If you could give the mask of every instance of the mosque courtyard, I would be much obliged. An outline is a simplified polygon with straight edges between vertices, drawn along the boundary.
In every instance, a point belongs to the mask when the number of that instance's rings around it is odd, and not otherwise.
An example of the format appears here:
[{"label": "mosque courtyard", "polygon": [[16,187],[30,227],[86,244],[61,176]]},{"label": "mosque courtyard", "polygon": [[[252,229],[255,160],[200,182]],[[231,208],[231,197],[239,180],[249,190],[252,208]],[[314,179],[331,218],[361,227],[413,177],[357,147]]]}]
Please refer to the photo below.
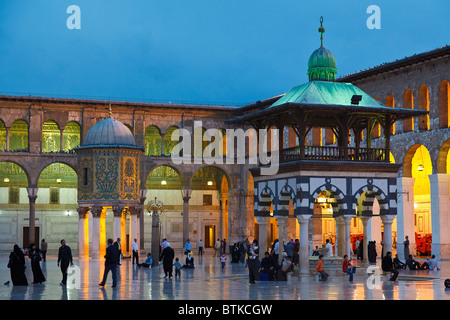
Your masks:
[{"label": "mosque courtyard", "polygon": [[[47,280],[44,284],[33,284],[31,267],[28,257],[26,272],[29,286],[4,285],[11,278],[7,267],[8,255],[4,253],[0,259],[0,300],[179,300],[201,300],[206,301],[219,300],[223,302],[234,300],[246,301],[251,300],[373,300],[450,300],[450,289],[444,289],[444,280],[450,277],[450,261],[439,262],[440,271],[420,271],[400,270],[398,281],[393,282],[382,276],[379,288],[369,288],[366,282],[369,277],[360,270],[356,272],[353,283],[349,283],[347,276],[332,276],[325,282],[319,282],[313,276],[300,278],[294,274],[289,282],[274,281],[266,282],[257,281],[253,286],[248,283],[248,269],[242,264],[230,264],[231,256],[223,270],[218,258],[213,258],[213,251],[208,251],[201,257],[195,256],[195,269],[183,270],[180,279],[165,279],[161,266],[148,269],[133,265],[131,259],[124,259],[122,265],[118,267],[118,286],[112,289],[111,273],[104,288],[98,285],[103,275],[104,260],[93,259],[87,260],[74,259],[74,265],[80,268],[80,284],[78,288],[60,286],[61,274],[56,262],[56,256],[48,256],[46,262],[40,263]],[[181,252],[175,252],[182,263],[185,258]],[[140,256],[140,263],[144,262],[144,257]],[[382,265],[379,258],[376,265]],[[69,268],[69,276],[73,271]]]}]

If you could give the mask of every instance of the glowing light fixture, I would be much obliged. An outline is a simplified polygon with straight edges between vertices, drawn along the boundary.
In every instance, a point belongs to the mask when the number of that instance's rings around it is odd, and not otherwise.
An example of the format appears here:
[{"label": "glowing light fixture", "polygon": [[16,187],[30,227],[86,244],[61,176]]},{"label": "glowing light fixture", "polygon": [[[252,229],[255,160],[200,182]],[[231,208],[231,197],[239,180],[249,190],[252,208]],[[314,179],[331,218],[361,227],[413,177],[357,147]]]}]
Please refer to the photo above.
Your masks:
[{"label": "glowing light fixture", "polygon": [[167,185],[167,181],[166,180],[162,180],[161,183],[161,185]]},{"label": "glowing light fixture", "polygon": [[10,181],[10,179],[8,178],[4,178],[4,182],[7,183],[11,182]]},{"label": "glowing light fixture", "polygon": [[57,183],[61,183],[63,181],[59,178],[57,179],[56,180]]},{"label": "glowing light fixture", "polygon": [[207,184],[208,186],[212,186],[213,184],[213,182],[212,181],[208,181]]}]

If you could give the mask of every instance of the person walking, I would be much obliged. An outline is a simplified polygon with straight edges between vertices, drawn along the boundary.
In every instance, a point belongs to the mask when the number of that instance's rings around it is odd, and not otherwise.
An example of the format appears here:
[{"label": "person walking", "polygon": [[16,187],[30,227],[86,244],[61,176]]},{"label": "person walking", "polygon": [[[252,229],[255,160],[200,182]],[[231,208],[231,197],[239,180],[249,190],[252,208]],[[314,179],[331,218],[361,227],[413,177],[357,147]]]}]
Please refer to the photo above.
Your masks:
[{"label": "person walking", "polygon": [[45,262],[46,262],[46,255],[48,247],[48,245],[45,241],[45,239],[42,239],[41,241],[40,250],[42,254],[42,261]]},{"label": "person walking", "polygon": [[139,264],[139,257],[138,250],[137,239],[133,239],[135,240],[132,243],[132,264]]},{"label": "person walking", "polygon": [[226,254],[226,245],[227,243],[225,237],[222,241],[222,252],[220,253]]},{"label": "person walking", "polygon": [[226,258],[225,254],[223,254],[220,256],[221,268],[224,269],[225,267],[226,262]]},{"label": "person walking", "polygon": [[392,276],[391,277],[389,280],[391,281],[395,281],[397,279],[399,272],[399,271],[395,269],[393,263],[392,258],[392,254],[389,250],[386,254],[386,256],[382,258],[382,270],[386,272],[390,272]]},{"label": "person walking", "polygon": [[33,276],[33,284],[37,284],[37,283],[41,284],[46,281],[46,279],[41,269],[40,265],[41,257],[35,244],[33,242],[30,246],[28,253],[28,257],[29,257],[31,261],[31,265]]},{"label": "person walking", "polygon": [[326,239],[326,246],[324,246],[328,249],[327,254],[327,256],[333,256],[333,247],[329,240],[330,239]]},{"label": "person walking", "polygon": [[66,245],[66,242],[63,238],[60,243],[61,243],[61,245],[59,249],[58,254],[57,266],[61,268],[61,271],[63,276],[62,280],[59,284],[65,286],[67,282],[67,270],[69,266],[73,266],[73,261],[72,257],[71,248],[70,247]]},{"label": "person walking", "polygon": [[192,245],[189,239],[187,239],[187,241],[185,245],[185,254],[188,255],[192,250]]},{"label": "person walking", "polygon": [[259,252],[257,240],[254,240],[249,248],[247,253],[248,255],[248,261],[249,279],[249,283],[251,284],[255,284],[255,280],[258,279],[258,258]]},{"label": "person walking", "polygon": [[[9,258],[9,262],[7,266],[10,270],[11,280],[14,286],[28,286],[28,282],[25,273],[25,256],[23,252],[17,244],[13,246],[13,250],[10,254]],[[5,284],[9,284],[9,280],[8,282]]]},{"label": "person walking", "polygon": [[177,276],[180,280],[181,276],[181,271],[182,267],[180,261],[179,263],[179,258],[177,258],[179,257],[175,258],[175,263],[173,265],[175,268],[175,278],[177,278]]},{"label": "person walking", "polygon": [[220,251],[221,245],[221,243],[219,239],[217,239],[216,243],[215,241],[214,251],[214,255],[213,257],[219,256],[221,255]]},{"label": "person walking", "polygon": [[167,241],[166,246],[162,252],[160,257],[159,260],[164,262],[163,263],[163,269],[165,273],[165,277],[163,278],[167,278],[169,275],[169,279],[172,278],[173,267],[174,251],[171,247],[171,246],[169,242],[168,243]]},{"label": "person walking", "polygon": [[113,282],[112,287],[116,287],[117,285],[117,266],[119,259],[119,252],[118,247],[113,244],[113,239],[108,239],[107,241],[108,245],[106,249],[106,253],[104,257],[105,259],[105,267],[102,282],[98,285],[103,287],[105,285],[109,271],[113,272],[112,273],[112,278]]},{"label": "person walking", "polygon": [[202,256],[204,247],[202,240],[200,238],[200,241],[198,243],[199,256]]},{"label": "person walking", "polygon": [[121,265],[121,259],[123,258],[121,243],[121,239],[119,238],[118,237],[116,241],[118,245],[119,254],[119,258],[118,265]]}]

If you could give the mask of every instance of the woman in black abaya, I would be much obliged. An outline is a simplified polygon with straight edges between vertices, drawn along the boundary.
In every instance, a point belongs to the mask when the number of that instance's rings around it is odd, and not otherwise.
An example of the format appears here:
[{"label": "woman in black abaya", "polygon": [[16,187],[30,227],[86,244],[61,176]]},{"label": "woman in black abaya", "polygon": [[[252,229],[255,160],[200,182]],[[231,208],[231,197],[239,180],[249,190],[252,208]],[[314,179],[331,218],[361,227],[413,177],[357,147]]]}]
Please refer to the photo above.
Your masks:
[{"label": "woman in black abaya", "polygon": [[28,255],[31,261],[31,266],[33,274],[33,284],[45,282],[46,281],[45,276],[44,276],[40,266],[41,257],[35,245],[36,244],[31,244],[29,250]]},{"label": "woman in black abaya", "polygon": [[10,259],[8,265],[10,269],[11,277],[12,282],[14,286],[24,285],[28,285],[27,279],[25,275],[25,257],[22,251],[18,245],[14,245],[14,248],[10,255]]}]

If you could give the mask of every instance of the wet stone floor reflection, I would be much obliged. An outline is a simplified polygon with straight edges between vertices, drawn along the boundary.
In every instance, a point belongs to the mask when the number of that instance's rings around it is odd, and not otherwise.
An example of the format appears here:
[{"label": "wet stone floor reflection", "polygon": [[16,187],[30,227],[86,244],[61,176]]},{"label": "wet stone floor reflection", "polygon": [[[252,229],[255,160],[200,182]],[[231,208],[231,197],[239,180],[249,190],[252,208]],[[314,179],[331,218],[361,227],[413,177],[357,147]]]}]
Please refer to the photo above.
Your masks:
[{"label": "wet stone floor reflection", "polygon": [[[46,262],[40,263],[47,280],[44,284],[33,284],[31,267],[28,257],[26,273],[29,285],[23,286],[3,285],[10,280],[10,273],[7,265],[9,253],[2,253],[0,260],[0,300],[151,300],[318,300],[450,300],[450,289],[445,289],[443,283],[446,278],[450,278],[450,261],[440,262],[441,271],[401,271],[398,282],[390,282],[386,277],[382,277],[380,287],[369,289],[366,283],[367,275],[358,270],[352,283],[348,282],[347,276],[331,276],[327,282],[319,282],[313,277],[300,278],[294,275],[289,282],[258,282],[253,285],[249,285],[247,270],[243,264],[232,264],[228,262],[223,270],[218,259],[213,257],[211,252],[206,252],[202,258],[195,256],[195,269],[182,270],[180,279],[164,279],[163,266],[149,269],[139,268],[131,263],[131,259],[125,259],[118,269],[118,286],[112,289],[112,279],[110,273],[104,289],[98,285],[103,275],[104,260],[84,260],[74,259],[74,265],[79,267],[80,275],[80,283],[79,288],[64,287],[59,285],[62,278],[54,256],[49,256]],[[185,257],[180,251],[175,254],[183,261]],[[69,268],[69,274],[74,273],[73,269]]]}]

